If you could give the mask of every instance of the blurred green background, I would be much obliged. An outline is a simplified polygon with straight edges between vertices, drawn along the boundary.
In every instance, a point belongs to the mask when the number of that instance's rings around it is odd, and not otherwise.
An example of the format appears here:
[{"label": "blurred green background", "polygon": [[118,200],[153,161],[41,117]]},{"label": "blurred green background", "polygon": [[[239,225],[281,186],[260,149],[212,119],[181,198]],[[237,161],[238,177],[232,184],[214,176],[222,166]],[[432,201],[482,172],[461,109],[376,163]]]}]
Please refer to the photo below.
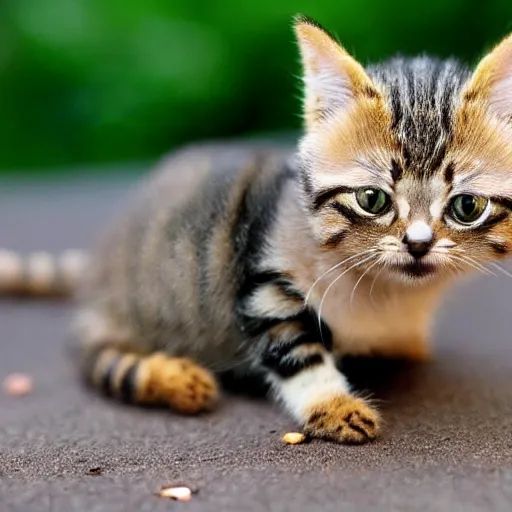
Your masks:
[{"label": "blurred green background", "polygon": [[432,0],[423,3],[406,0],[260,0],[252,2],[208,0],[0,0],[0,172],[37,173],[59,170],[70,173],[98,165],[152,160],[180,144],[204,138],[232,137],[299,128],[300,91],[298,85],[299,62],[291,28],[291,16],[300,12],[315,18],[338,36],[348,50],[364,63],[399,53],[429,52],[439,56],[456,55],[471,64],[512,28],[512,0],[465,1],[461,0]]}]

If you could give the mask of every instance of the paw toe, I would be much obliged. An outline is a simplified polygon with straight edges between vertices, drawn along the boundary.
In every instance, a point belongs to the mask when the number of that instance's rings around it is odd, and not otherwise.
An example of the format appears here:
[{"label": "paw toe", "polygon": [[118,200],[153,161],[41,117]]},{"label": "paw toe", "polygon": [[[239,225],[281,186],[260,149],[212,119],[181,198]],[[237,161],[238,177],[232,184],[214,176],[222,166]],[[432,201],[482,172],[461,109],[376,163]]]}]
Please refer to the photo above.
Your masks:
[{"label": "paw toe", "polygon": [[347,443],[358,444],[373,440],[377,437],[379,430],[379,419],[377,413],[370,408],[364,401],[353,397],[344,395],[332,398],[332,399],[316,406],[310,414],[305,426],[305,431],[311,436],[333,440],[338,442]]},{"label": "paw toe", "polygon": [[149,370],[150,375],[146,387],[145,395],[149,400],[166,404],[177,411],[186,414],[194,414],[212,407],[218,399],[218,387],[215,379],[209,371],[189,360],[169,357],[160,356],[153,356]]}]

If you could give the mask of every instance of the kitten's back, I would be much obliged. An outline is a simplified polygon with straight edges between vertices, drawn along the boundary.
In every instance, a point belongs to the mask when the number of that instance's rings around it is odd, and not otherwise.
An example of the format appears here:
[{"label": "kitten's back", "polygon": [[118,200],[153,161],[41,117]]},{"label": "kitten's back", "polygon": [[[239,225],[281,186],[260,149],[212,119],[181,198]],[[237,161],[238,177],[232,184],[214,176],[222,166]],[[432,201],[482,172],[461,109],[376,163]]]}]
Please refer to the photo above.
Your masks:
[{"label": "kitten's back", "polygon": [[136,193],[128,210],[123,212],[104,234],[92,259],[92,267],[80,293],[81,300],[87,310],[106,309],[125,326],[130,328],[142,349],[153,350],[167,341],[173,345],[166,348],[175,355],[186,354],[207,365],[217,365],[221,343],[224,359],[234,359],[240,343],[240,334],[235,327],[233,313],[239,281],[240,268],[251,256],[238,254],[247,242],[247,234],[256,213],[251,208],[258,208],[262,220],[271,215],[277,189],[274,183],[278,178],[290,153],[290,148],[271,144],[256,143],[252,144],[210,144],[187,148],[165,159]]}]

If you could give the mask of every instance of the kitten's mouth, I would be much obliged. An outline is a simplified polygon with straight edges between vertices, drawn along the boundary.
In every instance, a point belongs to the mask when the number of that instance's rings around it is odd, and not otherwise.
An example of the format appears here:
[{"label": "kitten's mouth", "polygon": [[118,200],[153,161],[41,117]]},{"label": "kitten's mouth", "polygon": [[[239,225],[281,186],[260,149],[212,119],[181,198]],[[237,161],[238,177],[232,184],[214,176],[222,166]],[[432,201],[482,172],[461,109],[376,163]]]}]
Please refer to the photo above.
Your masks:
[{"label": "kitten's mouth", "polygon": [[414,260],[414,261],[402,264],[396,265],[396,269],[408,275],[416,277],[424,277],[432,275],[436,272],[436,266],[431,263],[428,263],[421,260]]}]

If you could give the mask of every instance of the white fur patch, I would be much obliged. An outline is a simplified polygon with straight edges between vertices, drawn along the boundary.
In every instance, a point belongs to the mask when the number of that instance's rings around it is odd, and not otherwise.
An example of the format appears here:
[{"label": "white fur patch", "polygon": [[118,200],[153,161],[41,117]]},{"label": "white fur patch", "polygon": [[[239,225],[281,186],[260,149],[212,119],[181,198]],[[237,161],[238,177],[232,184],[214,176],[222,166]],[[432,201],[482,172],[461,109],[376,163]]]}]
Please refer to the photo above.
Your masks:
[{"label": "white fur patch", "polygon": [[442,200],[441,199],[437,199],[432,202],[432,203],[430,207],[430,212],[431,216],[435,219],[440,219],[443,213],[443,208],[444,204]]},{"label": "white fur patch", "polygon": [[248,306],[251,313],[263,317],[269,316],[279,318],[287,318],[301,311],[303,307],[302,302],[294,302],[284,297],[281,291],[275,285],[266,285],[258,288],[250,297]]},{"label": "white fur patch", "polygon": [[431,228],[423,221],[415,221],[407,228],[406,232],[408,240],[412,242],[431,242],[433,234]]},{"label": "white fur patch", "polygon": [[319,60],[318,65],[320,69],[316,72],[306,71],[304,78],[304,82],[308,97],[318,98],[324,107],[337,108],[345,106],[353,99],[353,94],[346,76],[342,74],[328,62]]},{"label": "white fur patch", "polygon": [[494,111],[498,116],[506,119],[512,116],[512,64],[510,64],[506,70],[502,73],[502,77],[495,85],[491,94],[491,104]]},{"label": "white fur patch", "polygon": [[410,206],[408,202],[405,197],[400,195],[396,197],[396,202],[397,204],[399,217],[402,219],[407,219],[409,215],[410,210]]},{"label": "white fur patch", "polygon": [[448,253],[450,248],[454,248],[457,244],[451,240],[447,238],[443,238],[439,240],[438,241],[434,246],[434,250],[438,252]]},{"label": "white fur patch", "polygon": [[305,420],[307,411],[317,404],[337,395],[348,394],[350,391],[349,385],[344,375],[338,371],[331,355],[326,354],[324,357],[324,364],[312,367],[299,373],[295,376],[291,378],[283,380],[273,377],[271,381],[275,390],[289,412],[300,422]]}]

